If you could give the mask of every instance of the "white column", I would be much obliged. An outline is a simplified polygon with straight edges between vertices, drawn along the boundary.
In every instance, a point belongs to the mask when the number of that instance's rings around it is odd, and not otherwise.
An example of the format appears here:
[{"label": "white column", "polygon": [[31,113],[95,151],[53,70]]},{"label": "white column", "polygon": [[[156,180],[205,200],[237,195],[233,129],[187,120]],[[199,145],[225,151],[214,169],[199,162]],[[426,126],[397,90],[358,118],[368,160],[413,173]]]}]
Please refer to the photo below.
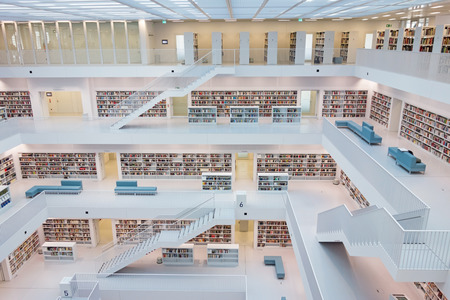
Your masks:
[{"label": "white column", "polygon": [[214,65],[218,65],[222,64],[222,33],[220,32],[212,32],[212,62]]},{"label": "white column", "polygon": [[306,37],[306,32],[304,31],[300,31],[296,32],[296,40],[295,59],[295,64],[298,64],[303,65],[305,61],[305,57]]},{"label": "white column", "polygon": [[249,63],[249,32],[240,32],[240,42],[239,57],[240,55],[239,63],[242,65],[248,65]]},{"label": "white column", "polygon": [[139,20],[138,23],[139,34],[140,46],[141,59],[141,63],[145,65],[148,64],[147,44],[148,40],[148,31],[147,29],[146,20]]},{"label": "white column", "polygon": [[422,35],[422,27],[416,27],[415,31],[413,47],[412,52],[420,52],[421,39]]}]

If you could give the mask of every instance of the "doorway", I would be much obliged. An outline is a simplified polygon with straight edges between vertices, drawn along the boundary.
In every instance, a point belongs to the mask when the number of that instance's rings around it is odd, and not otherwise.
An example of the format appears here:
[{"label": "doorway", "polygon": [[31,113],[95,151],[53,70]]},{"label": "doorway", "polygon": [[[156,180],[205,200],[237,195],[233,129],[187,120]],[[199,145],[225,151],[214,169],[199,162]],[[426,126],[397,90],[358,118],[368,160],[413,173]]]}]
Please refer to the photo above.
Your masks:
[{"label": "doorway", "polygon": [[253,153],[241,152],[240,153],[236,153],[235,158],[235,176],[236,180],[253,180],[253,157],[254,157]]},{"label": "doorway", "polygon": [[373,34],[372,33],[368,33],[367,35],[366,33],[365,40],[365,44],[364,48],[367,49],[372,49],[373,38]]},{"label": "doorway", "polygon": [[252,220],[236,220],[235,225],[235,243],[240,245],[241,246],[248,246],[253,247],[254,237],[254,221]]},{"label": "doorway", "polygon": [[83,113],[82,100],[80,91],[48,91],[44,92],[41,92],[41,97],[43,106],[44,114],[51,117],[55,117],[70,116],[81,117]]},{"label": "doorway", "polygon": [[301,107],[302,117],[315,117],[317,116],[316,107],[318,91],[316,90],[311,90],[303,91],[302,89],[301,94]]},{"label": "doorway", "polygon": [[184,39],[184,35],[176,35],[176,48],[177,60],[178,62],[183,61],[184,61],[185,57]]},{"label": "doorway", "polygon": [[99,232],[99,244],[104,245],[109,243],[113,241],[112,219],[100,219],[98,223],[100,225],[98,226]]},{"label": "doorway", "polygon": [[188,97],[187,95],[183,97],[172,97],[172,116],[177,117],[186,117],[188,114]]},{"label": "doorway", "polygon": [[311,61],[312,59],[313,41],[313,34],[306,34],[305,45],[305,61]]},{"label": "doorway", "polygon": [[391,114],[389,123],[388,127],[388,131],[394,131],[394,132],[399,130],[402,114],[402,110],[403,104],[402,100],[401,100],[394,98],[392,100]]},{"label": "doorway", "polygon": [[111,180],[116,180],[119,178],[118,173],[117,153],[109,153],[105,152],[107,153],[103,153],[104,177],[104,179]]}]

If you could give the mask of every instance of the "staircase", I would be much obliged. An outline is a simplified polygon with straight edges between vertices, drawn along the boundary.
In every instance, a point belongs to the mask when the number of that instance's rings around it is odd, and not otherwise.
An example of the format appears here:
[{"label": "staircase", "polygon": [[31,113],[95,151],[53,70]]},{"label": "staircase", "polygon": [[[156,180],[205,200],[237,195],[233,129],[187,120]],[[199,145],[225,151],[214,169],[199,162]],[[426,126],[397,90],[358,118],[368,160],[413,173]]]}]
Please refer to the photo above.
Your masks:
[{"label": "staircase", "polygon": [[[216,225],[229,225],[234,224],[234,209],[214,208],[205,212],[205,208],[196,212],[202,212],[200,217],[188,225],[176,230],[158,230],[152,226],[145,225],[145,230],[135,230],[136,234],[127,239],[126,241],[116,245],[102,254],[97,259],[97,268],[99,275],[108,276],[116,272],[141,258],[147,254],[159,248],[166,247],[177,247]],[[174,223],[168,224],[173,227]],[[192,211],[189,218],[192,218]],[[161,224],[157,224],[160,229]]]},{"label": "staircase", "polygon": [[[204,65],[204,61],[211,61],[211,52],[198,60],[195,64],[191,65],[180,72],[175,72],[174,70],[154,80],[148,85],[117,105],[116,109],[134,109],[133,112],[127,115],[113,124],[111,125],[111,129],[118,130],[153,107],[164,99],[171,97],[181,97],[186,95],[218,74],[234,74],[234,67],[224,67],[213,65]],[[142,106],[138,105],[139,102],[139,91],[152,91],[160,92],[160,94]]]},{"label": "staircase", "polygon": [[318,242],[342,242],[351,256],[377,257],[381,259],[393,278],[398,281],[441,282],[446,281],[450,268],[450,231],[420,230],[405,230],[386,209],[374,206],[350,212],[345,205],[318,214],[317,233]]}]

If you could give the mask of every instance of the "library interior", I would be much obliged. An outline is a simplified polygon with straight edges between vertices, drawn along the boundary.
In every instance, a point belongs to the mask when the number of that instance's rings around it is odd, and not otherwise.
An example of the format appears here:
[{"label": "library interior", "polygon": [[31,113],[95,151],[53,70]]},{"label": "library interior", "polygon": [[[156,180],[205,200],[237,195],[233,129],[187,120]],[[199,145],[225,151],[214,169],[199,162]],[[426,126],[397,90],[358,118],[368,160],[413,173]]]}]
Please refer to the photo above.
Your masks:
[{"label": "library interior", "polygon": [[237,1],[185,0],[4,0],[0,9],[0,300],[32,299],[139,300],[149,299],[284,300],[448,300],[450,290],[450,1],[260,0]]}]

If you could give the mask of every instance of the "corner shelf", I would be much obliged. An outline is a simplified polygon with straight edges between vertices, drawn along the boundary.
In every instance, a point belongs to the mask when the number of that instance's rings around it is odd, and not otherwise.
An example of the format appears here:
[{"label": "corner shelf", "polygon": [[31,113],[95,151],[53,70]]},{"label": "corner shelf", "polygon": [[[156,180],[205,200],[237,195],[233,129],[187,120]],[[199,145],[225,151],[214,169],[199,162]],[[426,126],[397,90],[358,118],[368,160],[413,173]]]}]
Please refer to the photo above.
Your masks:
[{"label": "corner shelf", "polygon": [[287,173],[258,173],[258,179],[257,183],[258,187],[258,191],[287,191],[288,189],[289,174]]},{"label": "corner shelf", "polygon": [[94,223],[93,219],[59,219],[49,218],[42,224],[46,243],[47,242],[74,242],[78,244],[85,245],[89,245],[93,247],[97,246],[98,240],[97,235],[98,233]]},{"label": "corner shelf", "polygon": [[232,189],[232,173],[219,173],[206,172],[202,173],[202,190],[207,191],[231,191]]},{"label": "corner shelf", "polygon": [[291,247],[292,243],[286,221],[278,221],[260,220],[254,222],[255,226],[254,233],[255,231],[255,248],[270,247]]},{"label": "corner shelf", "polygon": [[301,107],[283,106],[278,106],[276,107],[272,107],[272,123],[277,123],[277,124],[281,123],[286,124],[299,124],[301,120]]},{"label": "corner shelf", "polygon": [[239,244],[212,244],[207,246],[207,264],[214,266],[237,266],[239,263]]},{"label": "corner shelf", "polygon": [[324,90],[322,109],[322,116],[325,117],[366,117],[367,102],[368,90]]},{"label": "corner shelf", "polygon": [[194,245],[190,244],[183,244],[178,247],[174,248],[162,248],[162,258],[163,264],[170,265],[190,265],[194,264],[193,249]]},{"label": "corner shelf", "polygon": [[4,107],[6,109],[6,113],[8,118],[19,117],[33,117],[33,114],[30,97],[30,91],[0,91],[0,107]]},{"label": "corner shelf", "polygon": [[258,152],[257,157],[257,173],[288,173],[290,180],[333,180],[336,176],[336,163],[330,154],[307,154],[291,153],[287,154],[269,153],[262,154]]},{"label": "corner shelf", "polygon": [[17,179],[17,176],[15,170],[12,154],[7,156],[0,159],[0,185],[8,185],[13,182]]},{"label": "corner shelf", "polygon": [[370,119],[374,120],[388,129],[390,115],[391,103],[392,98],[383,94],[374,91],[372,98],[370,114]]},{"label": "corner shelf", "polygon": [[370,206],[370,204],[357,188],[355,186],[351,181],[347,175],[341,169],[340,180],[342,185],[344,185],[349,192],[351,197],[358,203],[361,208],[364,208]]},{"label": "corner shelf", "polygon": [[213,106],[203,106],[199,107],[188,107],[188,123],[193,124],[216,124],[217,122],[217,107]]},{"label": "corner shelf", "polygon": [[230,109],[230,123],[233,124],[257,124],[259,119],[259,107],[257,106],[231,106]]},{"label": "corner shelf", "polygon": [[[96,91],[96,99],[98,115],[100,117],[124,117],[153,99],[162,92],[150,91]],[[166,99],[163,99],[152,108],[143,113],[138,117],[167,117]],[[121,102],[136,93],[137,100],[133,100],[133,105],[127,105],[120,106]]]},{"label": "corner shelf", "polygon": [[45,261],[75,261],[77,257],[77,247],[75,242],[47,242],[42,245],[43,256]]},{"label": "corner shelf", "polygon": [[11,203],[11,196],[10,191],[8,186],[1,186],[0,184],[0,209],[2,209]]},{"label": "corner shelf", "polygon": [[442,116],[407,103],[405,103],[401,122],[400,135],[414,144],[429,152],[448,163],[450,163],[450,118]]}]

